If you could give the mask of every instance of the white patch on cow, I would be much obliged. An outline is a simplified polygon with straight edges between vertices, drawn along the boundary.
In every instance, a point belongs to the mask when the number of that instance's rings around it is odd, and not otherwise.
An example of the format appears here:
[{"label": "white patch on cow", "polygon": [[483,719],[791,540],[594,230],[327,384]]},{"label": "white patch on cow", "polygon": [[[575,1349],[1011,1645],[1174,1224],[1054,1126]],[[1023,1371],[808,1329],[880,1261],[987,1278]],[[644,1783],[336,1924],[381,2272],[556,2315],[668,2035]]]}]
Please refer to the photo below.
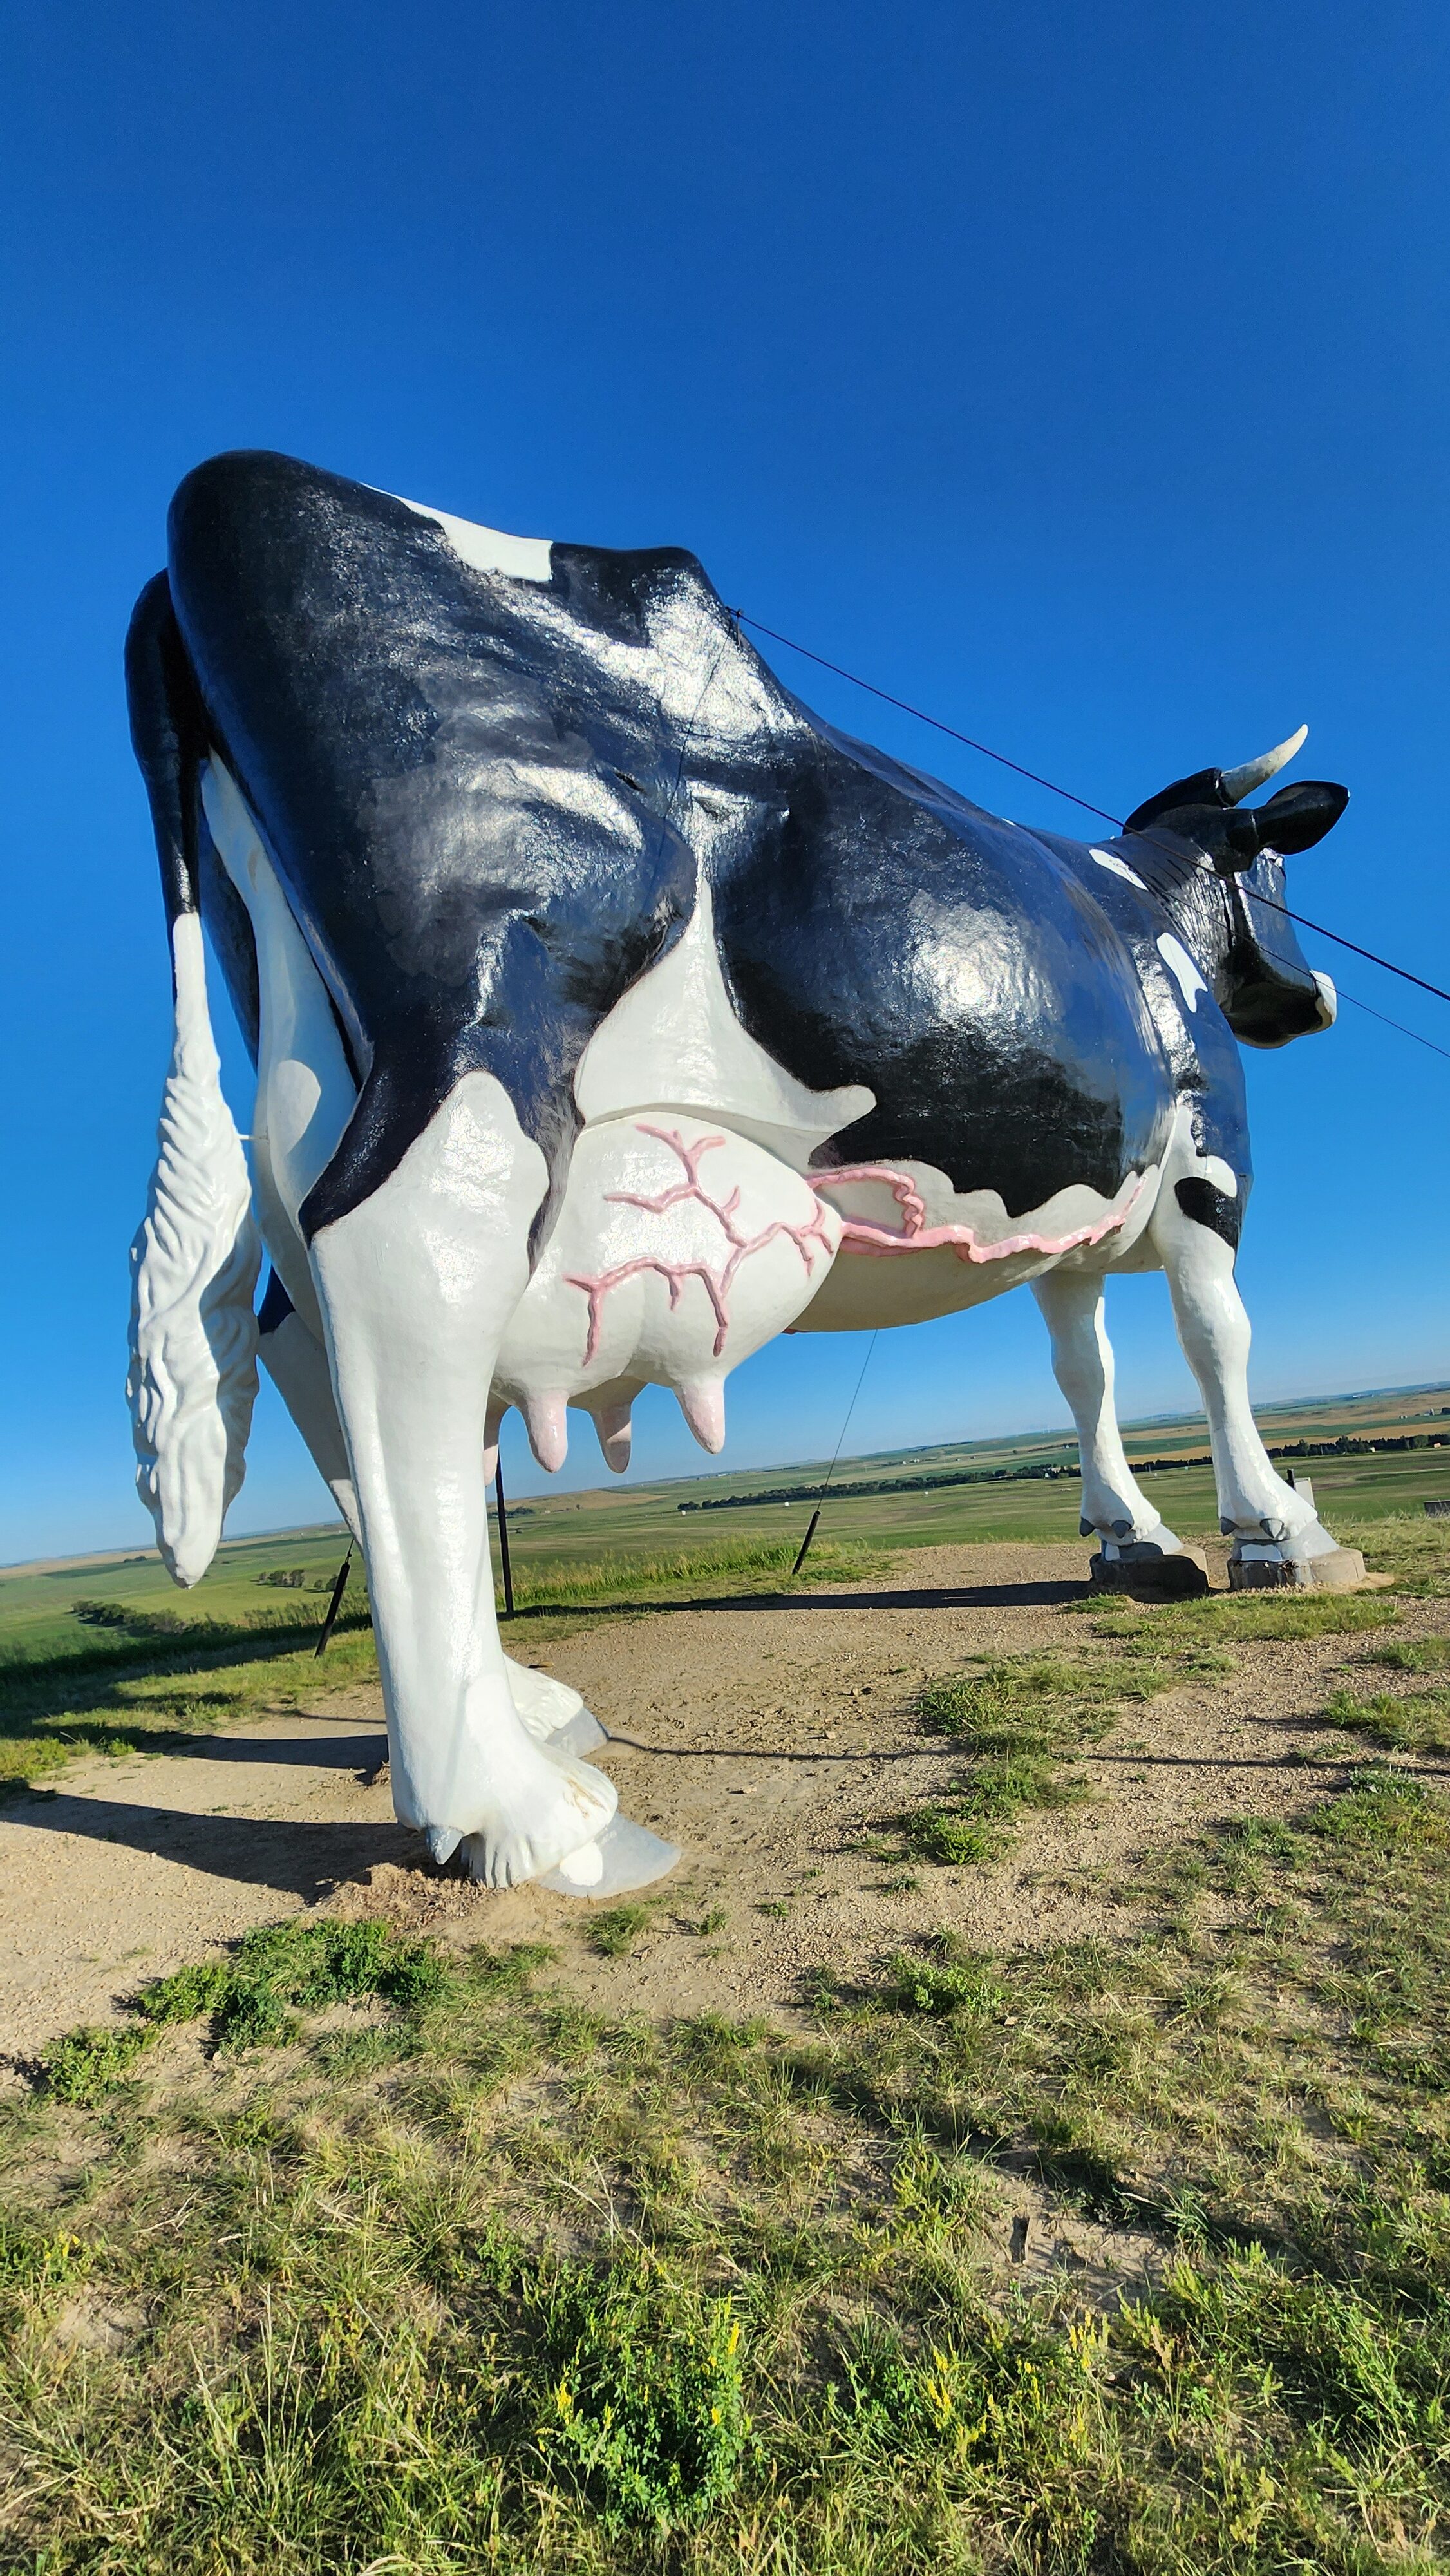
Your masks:
[{"label": "white patch on cow", "polygon": [[1141,891],[1148,892],[1144,881],[1131,866],[1115,854],[1093,846],[1090,850],[1090,855],[1099,866]]},{"label": "white patch on cow", "polygon": [[1079,1443],[1082,1479],[1081,1518],[1097,1529],[1106,1552],[1130,1545],[1154,1545],[1167,1554],[1180,1552],[1181,1543],[1134,1481],[1117,1425],[1114,1401],[1115,1362],[1105,1326],[1102,1275],[1056,1268],[1031,1283],[1050,1335],[1055,1377],[1072,1410]]},{"label": "white patch on cow", "polygon": [[680,940],[618,1002],[584,1049],[574,1079],[575,1102],[589,1125],[640,1110],[681,1108],[725,1121],[741,1135],[754,1139],[798,1171],[805,1171],[813,1150],[875,1107],[875,1095],[863,1085],[815,1092],[791,1076],[746,1032],[736,1015],[726,990],[716,945],[710,888],[702,874],[697,908]]},{"label": "white patch on cow", "polygon": [[352,1113],[357,1092],[323,983],[264,848],[257,824],[225,764],[215,754],[203,768],[201,784],[206,819],[223,865],[247,909],[256,941],[260,1013],[257,1091],[252,1120],[253,1170],[266,1245],[293,1305],[319,1342],[324,1334],[313,1278],[298,1224],[298,1210],[330,1160]]},{"label": "white patch on cow", "polygon": [[1171,933],[1159,934],[1156,944],[1160,955],[1177,982],[1190,1013],[1196,1010],[1198,996],[1209,989],[1195,962],[1181,942]]},{"label": "white patch on cow", "polygon": [[[1172,1186],[1161,1190],[1151,1226],[1168,1278],[1180,1343],[1202,1391],[1214,1462],[1221,1528],[1235,1534],[1237,1554],[1246,1540],[1253,1552],[1302,1563],[1334,1551],[1336,1543],[1319,1521],[1311,1501],[1280,1478],[1257,1429],[1248,1392],[1249,1322],[1234,1278],[1235,1252],[1214,1230],[1185,1215]],[[1190,1149],[1173,1156],[1167,1178],[1202,1178],[1221,1188],[1226,1167],[1220,1157],[1197,1157]]]},{"label": "white patch on cow", "polygon": [[318,1231],[311,1247],[364,1542],[388,1723],[395,1811],[423,1829],[440,1862],[463,1841],[472,1875],[495,1887],[538,1876],[602,1833],[618,1801],[605,1775],[539,1746],[518,1714],[497,1635],[483,1472],[488,1389],[502,1331],[527,1282],[527,1236],[548,1178],[540,1149],[522,1132],[509,1094],[491,1074],[467,1073],[372,1195]]},{"label": "white patch on cow", "polygon": [[1314,969],[1314,979],[1319,998],[1320,1010],[1320,1028],[1325,1029],[1335,1024],[1338,1012],[1338,996],[1333,980],[1324,972]]},{"label": "white patch on cow", "polygon": [[390,495],[419,516],[438,524],[455,553],[472,568],[485,573],[501,573],[516,579],[547,582],[552,578],[551,541],[519,537],[475,523],[400,495]]},{"label": "white patch on cow", "polygon": [[244,1478],[246,1445],[257,1387],[254,1297],[261,1246],[251,1216],[251,1183],[237,1130],[219,1084],[219,1062],[210,1023],[201,922],[189,912],[174,922],[175,1036],[158,1129],[158,1155],[144,1219],[132,1247],[131,1365],[127,1377],[140,1496],[152,1514],[164,1563],[175,1581],[189,1588],[207,1571],[221,1535],[225,1514]]},{"label": "white patch on cow", "polygon": [[361,1531],[348,1458],[334,1399],[325,1349],[295,1308],[273,1329],[260,1337],[259,1354],[355,1541],[361,1539]]},{"label": "white patch on cow", "polygon": [[1238,1197],[1238,1176],[1225,1159],[1212,1155],[1203,1158],[1197,1163],[1197,1175],[1205,1180],[1214,1188],[1227,1197]]}]

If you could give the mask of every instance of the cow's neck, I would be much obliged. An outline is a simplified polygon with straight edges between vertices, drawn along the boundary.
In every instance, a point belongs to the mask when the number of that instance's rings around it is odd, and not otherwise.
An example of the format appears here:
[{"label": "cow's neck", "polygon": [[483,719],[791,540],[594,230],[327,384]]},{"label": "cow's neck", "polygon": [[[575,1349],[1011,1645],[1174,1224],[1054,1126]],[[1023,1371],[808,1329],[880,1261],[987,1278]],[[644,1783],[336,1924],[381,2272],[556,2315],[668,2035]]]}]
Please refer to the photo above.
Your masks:
[{"label": "cow's neck", "polygon": [[1159,850],[1135,844],[1133,862],[1171,922],[1173,932],[1194,959],[1221,1009],[1228,1000],[1230,954],[1235,936],[1230,887],[1207,864],[1189,853],[1186,845]]}]

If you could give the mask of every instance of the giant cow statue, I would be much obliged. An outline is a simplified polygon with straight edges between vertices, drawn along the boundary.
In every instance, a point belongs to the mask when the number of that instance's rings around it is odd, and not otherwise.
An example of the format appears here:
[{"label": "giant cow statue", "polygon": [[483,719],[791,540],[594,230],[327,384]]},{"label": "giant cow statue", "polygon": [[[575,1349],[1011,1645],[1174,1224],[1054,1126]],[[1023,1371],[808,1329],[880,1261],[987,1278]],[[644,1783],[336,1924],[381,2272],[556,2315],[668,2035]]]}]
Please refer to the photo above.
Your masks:
[{"label": "giant cow statue", "polygon": [[[155,821],[172,947],[176,1032],[149,1208],[136,1243],[131,1392],[142,1491],[178,1582],[204,1574],[242,1474],[259,1348],[366,1554],[399,1815],[491,1887],[532,1879],[594,1896],[646,1882],[677,1855],[616,1813],[615,1788],[583,1755],[600,1736],[576,1696],[507,1660],[497,1634],[484,1495],[500,1414],[517,1405],[541,1464],[559,1466],[569,1406],[592,1414],[609,1466],[626,1464],[631,1401],[646,1382],[672,1386],[704,1447],[721,1446],[725,1373],[775,1334],[913,1323],[1031,1283],[1081,1439],[1083,1515],[1107,1564],[1163,1561],[1180,1548],[1129,1474],[1113,1413],[1103,1274],[1162,1266],[1208,1414],[1222,1521],[1238,1562],[1330,1571],[1336,1543],[1267,1459],[1246,1396],[1247,1322],[1232,1275],[1250,1168],[1238,1040],[1270,1047],[1333,1021],[1333,986],[1306,966],[1282,911],[1283,857],[1315,842],[1343,810],[1344,790],[1312,783],[1243,805],[1297,747],[1177,782],[1092,846],[1004,821],[812,715],[760,661],[692,555],[519,540],[266,452],[203,463],[174,497],[167,564],[137,604],[126,659],[134,737]],[[204,974],[203,922],[258,1068],[250,1172],[219,1086]],[[257,1318],[258,1223],[273,1272]]]}]

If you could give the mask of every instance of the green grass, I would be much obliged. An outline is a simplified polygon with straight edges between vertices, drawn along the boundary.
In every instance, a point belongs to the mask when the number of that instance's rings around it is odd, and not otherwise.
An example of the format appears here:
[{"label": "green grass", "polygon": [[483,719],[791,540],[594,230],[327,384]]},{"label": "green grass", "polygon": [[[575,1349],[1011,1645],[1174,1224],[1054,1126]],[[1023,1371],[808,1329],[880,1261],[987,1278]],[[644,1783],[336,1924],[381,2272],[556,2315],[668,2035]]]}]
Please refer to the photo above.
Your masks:
[{"label": "green grass", "polygon": [[45,2052],[37,2070],[38,2080],[61,2100],[76,2104],[94,2103],[128,2076],[137,2058],[167,2026],[206,2017],[216,2047],[279,2045],[296,2035],[296,2011],[371,1998],[415,2008],[433,1997],[443,1982],[436,1954],[421,1942],[402,1940],[380,1924],[295,1921],[250,1930],[230,1958],[185,1969],[144,1988],[134,2000],[135,2022],[127,2028],[74,2029]]},{"label": "green grass", "polygon": [[936,1680],[924,1688],[919,1705],[926,1726],[975,1758],[971,1770],[955,1778],[946,1792],[891,1819],[904,1855],[948,1867],[990,1863],[1001,1856],[1025,1812],[1081,1802],[1090,1792],[1074,1766],[1079,1753],[1112,1731],[1114,1708],[1151,1699],[1179,1682],[1231,1668],[1232,1658],[1211,1648],[1192,1646],[1153,1656],[1138,1653],[1130,1643],[1126,1651],[1089,1657],[1031,1655],[982,1661],[980,1668]]},{"label": "green grass", "polygon": [[587,1919],[586,1936],[590,1947],[600,1956],[617,1957],[629,1955],[650,1926],[658,1909],[656,1900],[634,1900],[592,1912]]},{"label": "green grass", "polygon": [[[799,1542],[793,1537],[784,1541],[730,1538],[650,1554],[610,1554],[578,1560],[565,1556],[543,1561],[527,1572],[514,1571],[514,1596],[517,1609],[617,1603],[651,1599],[687,1588],[713,1592],[744,1580],[773,1591],[789,1584]],[[809,1585],[861,1580],[885,1572],[889,1560],[879,1551],[860,1542],[816,1541],[797,1581]]]},{"label": "green grass", "polygon": [[[508,2576],[928,2576],[1182,2576],[1432,2569],[1450,2504],[1450,2089],[1446,2082],[1450,1819],[1441,1800],[1401,1773],[1372,1766],[1295,1821],[1215,1829],[1148,1867],[1101,1938],[1010,1956],[927,1941],[782,2027],[702,2017],[660,2026],[588,2013],[536,1946],[448,1958],[375,1927],[303,1921],[152,1989],[146,2028],[204,2025],[217,2052],[201,2067],[151,2051],[70,2094],[54,2075],[0,2113],[0,2564],[50,2576],[291,2576],[496,2569]],[[1030,2283],[1007,2257],[1021,2213],[1062,2259]],[[262,2010],[227,2033],[225,1997],[261,1994]]]},{"label": "green grass", "polygon": [[1406,1753],[1450,1755],[1450,1691],[1397,1695],[1383,1690],[1362,1698],[1349,1690],[1338,1691],[1328,1700],[1321,1721],[1340,1730],[1360,1735],[1382,1748]]},{"label": "green grass", "polygon": [[1397,1601],[1381,1593],[1346,1593],[1282,1591],[1215,1594],[1149,1608],[1120,1597],[1109,1605],[1091,1597],[1072,1605],[1074,1613],[1090,1620],[1094,1633],[1105,1639],[1188,1647],[1232,1646],[1236,1642],[1269,1642],[1360,1635],[1394,1625],[1401,1613]]},{"label": "green grass", "polygon": [[133,1645],[121,1657],[77,1673],[68,1655],[0,1670],[0,1796],[57,1779],[78,1754],[130,1755],[160,1752],[188,1737],[254,1717],[322,1705],[339,1690],[377,1679],[376,1658],[370,1629],[356,1626],[337,1630],[322,1663],[316,1662],[311,1641],[299,1649],[287,1627],[246,1632],[222,1646],[191,1643],[150,1653]]}]

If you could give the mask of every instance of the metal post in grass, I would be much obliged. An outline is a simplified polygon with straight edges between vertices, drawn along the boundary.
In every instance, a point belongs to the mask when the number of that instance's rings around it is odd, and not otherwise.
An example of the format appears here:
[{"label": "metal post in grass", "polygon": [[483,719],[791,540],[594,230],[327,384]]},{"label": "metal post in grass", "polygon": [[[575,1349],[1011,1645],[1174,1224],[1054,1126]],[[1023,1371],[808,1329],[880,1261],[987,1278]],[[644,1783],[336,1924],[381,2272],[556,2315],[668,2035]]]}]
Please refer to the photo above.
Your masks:
[{"label": "metal post in grass", "polygon": [[816,1531],[849,1425],[852,1418],[879,1334],[878,1328],[872,1331],[853,1393],[845,1414],[834,1452],[789,1578],[793,1581],[801,1571]]},{"label": "metal post in grass", "polygon": [[804,1563],[821,1516],[821,1506],[819,1502],[812,1513],[803,1539],[791,1571],[791,1580],[799,1574]]},{"label": "metal post in grass", "polygon": [[354,1542],[350,1537],[347,1551],[338,1572],[313,1658],[319,1660],[325,1651],[339,1613],[350,1572]]},{"label": "metal post in grass", "polygon": [[515,1616],[507,1516],[500,1457],[496,1465],[494,1483],[500,1547],[500,1557],[505,1606],[504,1615],[511,1620]]}]

